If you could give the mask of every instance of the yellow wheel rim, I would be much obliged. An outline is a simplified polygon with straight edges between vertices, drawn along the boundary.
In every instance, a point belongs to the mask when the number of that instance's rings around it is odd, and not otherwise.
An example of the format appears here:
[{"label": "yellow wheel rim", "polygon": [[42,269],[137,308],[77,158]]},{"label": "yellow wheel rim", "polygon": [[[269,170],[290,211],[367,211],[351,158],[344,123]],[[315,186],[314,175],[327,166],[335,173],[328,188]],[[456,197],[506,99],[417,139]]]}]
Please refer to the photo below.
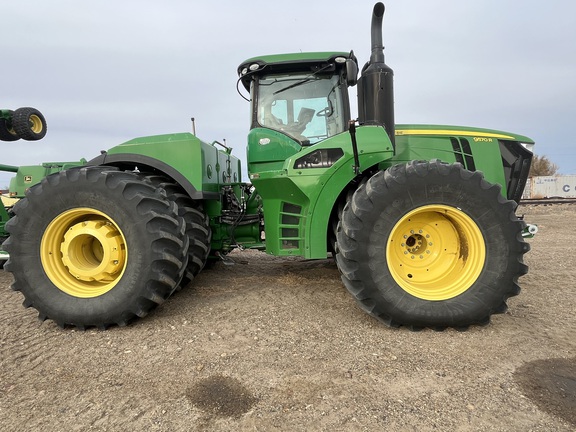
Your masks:
[{"label": "yellow wheel rim", "polygon": [[418,208],[405,215],[393,228],[389,237],[386,250],[388,266],[394,279],[398,285],[411,295],[426,300],[437,301],[451,299],[465,292],[477,279],[482,271],[486,256],[486,248],[483,235],[476,223],[467,214],[456,208],[443,205],[431,205]]},{"label": "yellow wheel rim", "polygon": [[91,298],[99,296],[111,290],[121,278],[125,270],[127,262],[127,253],[125,236],[114,221],[104,213],[90,208],[77,208],[63,213],[54,218],[45,231],[42,237],[40,249],[41,262],[48,277],[57,288],[70,295],[81,298]]},{"label": "yellow wheel rim", "polygon": [[39,116],[32,114],[29,118],[30,128],[34,133],[38,133],[42,132],[43,128],[43,124],[42,121]]}]

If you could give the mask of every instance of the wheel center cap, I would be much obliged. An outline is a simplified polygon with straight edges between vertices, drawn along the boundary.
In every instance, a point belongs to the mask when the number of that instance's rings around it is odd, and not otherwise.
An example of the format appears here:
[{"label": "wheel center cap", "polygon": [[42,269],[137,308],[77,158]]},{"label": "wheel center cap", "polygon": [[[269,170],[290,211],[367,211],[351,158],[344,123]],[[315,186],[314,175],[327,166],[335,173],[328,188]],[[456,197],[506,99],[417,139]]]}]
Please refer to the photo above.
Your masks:
[{"label": "wheel center cap", "polygon": [[410,256],[413,259],[417,257],[422,259],[431,254],[431,247],[433,243],[430,234],[425,233],[422,229],[417,232],[415,230],[411,230],[403,235],[403,240],[400,247],[404,250],[404,255]]},{"label": "wheel center cap", "polygon": [[69,271],[76,279],[89,282],[94,281],[106,282],[114,280],[114,275],[123,269],[125,261],[125,247],[120,232],[109,222],[98,220],[89,220],[74,224],[67,230],[60,248],[62,255],[62,261]]}]

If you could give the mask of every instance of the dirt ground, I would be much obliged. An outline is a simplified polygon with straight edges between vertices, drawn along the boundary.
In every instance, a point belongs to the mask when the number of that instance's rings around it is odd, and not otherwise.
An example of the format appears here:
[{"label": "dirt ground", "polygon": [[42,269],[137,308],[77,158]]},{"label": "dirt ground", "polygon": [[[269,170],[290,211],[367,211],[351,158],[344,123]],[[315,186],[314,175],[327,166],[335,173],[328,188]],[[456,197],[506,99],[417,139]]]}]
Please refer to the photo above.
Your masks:
[{"label": "dirt ground", "polygon": [[255,251],[231,254],[238,263],[232,267],[219,263],[148,316],[130,326],[106,331],[60,329],[52,321],[38,322],[36,310],[22,308],[22,296],[10,289],[11,275],[0,270],[0,430],[5,431],[317,431],[576,431],[576,205],[521,207],[527,221],[538,224],[540,231],[530,242],[533,249],[524,257],[531,271],[521,279],[522,293],[509,301],[509,312],[495,316],[488,327],[475,327],[466,332],[391,330],[362,312],[341,284],[337,269],[331,261],[282,260]]}]

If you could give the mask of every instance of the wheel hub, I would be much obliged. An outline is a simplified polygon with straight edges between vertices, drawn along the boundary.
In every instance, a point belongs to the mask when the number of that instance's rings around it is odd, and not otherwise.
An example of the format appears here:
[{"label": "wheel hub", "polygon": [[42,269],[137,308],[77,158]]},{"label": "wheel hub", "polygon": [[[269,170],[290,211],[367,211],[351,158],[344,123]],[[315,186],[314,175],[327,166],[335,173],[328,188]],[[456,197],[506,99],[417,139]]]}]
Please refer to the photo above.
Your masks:
[{"label": "wheel hub", "polygon": [[71,226],[64,236],[64,240],[61,245],[62,261],[72,275],[82,281],[112,281],[115,274],[121,270],[124,262],[122,239],[117,230],[109,222],[92,220],[77,223]]},{"label": "wheel hub", "polygon": [[430,250],[428,249],[429,243],[427,239],[431,237],[428,233],[426,236],[422,235],[422,230],[419,230],[419,234],[415,234],[412,229],[410,233],[403,236],[406,240],[404,244],[402,244],[403,248],[405,245],[406,249],[405,254],[420,255],[420,259],[424,257],[420,254],[426,253],[430,254]]},{"label": "wheel hub", "polygon": [[445,300],[459,295],[468,289],[480,275],[486,255],[483,235],[474,221],[459,209],[443,205],[431,205],[418,208],[405,215],[392,229],[387,246],[387,262],[393,278],[407,292],[419,298],[427,300]]},{"label": "wheel hub", "polygon": [[53,284],[62,291],[75,297],[84,298],[93,298],[104,294],[112,289],[121,279],[127,264],[127,250],[126,241],[122,232],[110,217],[100,211],[89,208],[77,208],[65,212],[55,217],[45,230],[41,241],[40,256],[44,271]]}]

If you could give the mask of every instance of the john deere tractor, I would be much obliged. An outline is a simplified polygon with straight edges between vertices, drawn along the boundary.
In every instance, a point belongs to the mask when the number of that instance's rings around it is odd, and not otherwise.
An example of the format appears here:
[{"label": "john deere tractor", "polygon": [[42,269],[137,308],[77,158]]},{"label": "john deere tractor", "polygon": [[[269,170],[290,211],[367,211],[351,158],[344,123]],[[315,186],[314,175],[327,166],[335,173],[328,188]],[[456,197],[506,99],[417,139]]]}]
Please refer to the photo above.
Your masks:
[{"label": "john deere tractor", "polygon": [[[534,143],[525,136],[501,131],[464,127],[394,124],[393,71],[385,64],[382,41],[383,3],[375,4],[372,19],[372,52],[358,79],[357,59],[352,52],[319,52],[260,56],[246,60],[238,67],[238,85],[249,93],[250,129],[247,140],[249,183],[242,182],[240,163],[230,149],[216,142],[207,144],[189,132],[137,138],[117,146],[83,164],[37,179],[14,209],[15,216],[7,224],[11,236],[5,246],[11,255],[6,267],[14,276],[13,289],[25,295],[24,305],[38,309],[40,319],[51,319],[61,326],[93,327],[123,326],[165,301],[178,287],[188,284],[211,260],[229,260],[228,253],[237,248],[255,248],[277,256],[299,256],[312,260],[334,256],[344,283],[362,309],[391,327],[446,329],[488,324],[492,314],[506,311],[506,299],[519,293],[518,278],[528,271],[522,257],[530,248],[521,236],[526,224],[514,214],[527,178],[532,156],[526,146]],[[348,87],[358,85],[358,118],[351,117]]]}]

